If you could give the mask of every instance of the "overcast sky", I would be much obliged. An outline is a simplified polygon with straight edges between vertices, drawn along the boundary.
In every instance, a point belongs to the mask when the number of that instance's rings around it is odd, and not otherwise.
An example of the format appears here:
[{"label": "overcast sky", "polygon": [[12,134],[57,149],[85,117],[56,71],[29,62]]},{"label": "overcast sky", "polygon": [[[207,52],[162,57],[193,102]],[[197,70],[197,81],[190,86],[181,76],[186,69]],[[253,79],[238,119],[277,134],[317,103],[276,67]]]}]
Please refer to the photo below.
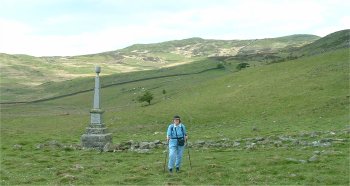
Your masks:
[{"label": "overcast sky", "polygon": [[199,37],[207,39],[251,39],[284,36],[294,34],[314,34],[320,36],[324,36],[335,31],[350,28],[350,0],[344,0],[0,0],[0,53],[19,54],[25,54],[37,56],[68,55],[78,55],[95,53],[120,49],[136,43],[151,43],[193,37]]}]

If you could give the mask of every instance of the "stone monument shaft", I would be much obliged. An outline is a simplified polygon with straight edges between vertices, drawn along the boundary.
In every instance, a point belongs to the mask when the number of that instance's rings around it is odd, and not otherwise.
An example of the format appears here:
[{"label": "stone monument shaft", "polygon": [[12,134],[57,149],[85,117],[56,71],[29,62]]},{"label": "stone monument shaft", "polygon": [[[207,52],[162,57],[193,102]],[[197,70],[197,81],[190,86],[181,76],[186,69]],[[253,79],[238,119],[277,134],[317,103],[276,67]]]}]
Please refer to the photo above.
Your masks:
[{"label": "stone monument shaft", "polygon": [[104,124],[103,122],[102,115],[104,112],[101,108],[100,103],[100,82],[99,73],[101,72],[101,68],[96,66],[95,70],[96,74],[95,81],[95,85],[93,101],[93,107],[90,112],[91,120],[90,125],[86,128],[86,133],[82,135],[81,139],[82,143],[82,146],[86,148],[96,148],[100,149],[104,147],[107,143],[112,143],[112,135],[111,133],[107,133],[107,129]]},{"label": "stone monument shaft", "polygon": [[101,68],[100,67],[96,67],[95,69],[96,73],[95,82],[94,94],[93,107],[95,109],[100,109],[100,82],[99,73],[101,72]]}]

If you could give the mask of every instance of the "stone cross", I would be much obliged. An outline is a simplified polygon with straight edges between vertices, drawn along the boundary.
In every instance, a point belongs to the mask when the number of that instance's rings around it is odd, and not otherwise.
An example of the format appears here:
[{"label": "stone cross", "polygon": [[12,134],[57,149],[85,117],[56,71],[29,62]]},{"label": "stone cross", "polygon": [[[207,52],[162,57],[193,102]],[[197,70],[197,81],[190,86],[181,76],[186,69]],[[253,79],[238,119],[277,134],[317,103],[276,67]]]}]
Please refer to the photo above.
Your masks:
[{"label": "stone cross", "polygon": [[82,135],[81,139],[83,148],[94,148],[101,149],[108,143],[112,143],[112,135],[111,133],[107,133],[107,127],[106,129],[104,122],[103,124],[102,114],[105,112],[101,109],[100,102],[100,82],[99,73],[101,72],[101,68],[97,66],[95,69],[96,75],[95,80],[95,84],[93,102],[93,107],[90,112],[91,120],[90,125],[86,128],[86,133]]}]

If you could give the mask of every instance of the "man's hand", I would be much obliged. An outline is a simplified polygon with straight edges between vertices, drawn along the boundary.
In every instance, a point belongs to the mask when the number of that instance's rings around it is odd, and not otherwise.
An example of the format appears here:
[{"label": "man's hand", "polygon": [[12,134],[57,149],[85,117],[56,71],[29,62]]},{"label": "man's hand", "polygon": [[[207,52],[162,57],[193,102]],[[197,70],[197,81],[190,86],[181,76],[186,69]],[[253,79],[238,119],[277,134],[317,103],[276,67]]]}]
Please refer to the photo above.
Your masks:
[{"label": "man's hand", "polygon": [[168,144],[170,139],[168,135],[166,139],[166,140]]}]

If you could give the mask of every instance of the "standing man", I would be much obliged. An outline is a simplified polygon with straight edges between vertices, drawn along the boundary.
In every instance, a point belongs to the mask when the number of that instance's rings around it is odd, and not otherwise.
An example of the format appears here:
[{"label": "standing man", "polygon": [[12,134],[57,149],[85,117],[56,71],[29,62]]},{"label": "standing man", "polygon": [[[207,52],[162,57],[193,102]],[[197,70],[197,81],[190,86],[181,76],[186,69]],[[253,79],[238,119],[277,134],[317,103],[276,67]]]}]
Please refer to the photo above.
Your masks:
[{"label": "standing man", "polygon": [[188,138],[186,131],[185,125],[181,123],[181,118],[177,115],[173,117],[173,123],[169,125],[168,129],[167,130],[167,140],[169,147],[169,157],[168,168],[170,173],[174,172],[173,171],[174,163],[176,167],[176,172],[180,171],[181,162],[185,144]]}]

